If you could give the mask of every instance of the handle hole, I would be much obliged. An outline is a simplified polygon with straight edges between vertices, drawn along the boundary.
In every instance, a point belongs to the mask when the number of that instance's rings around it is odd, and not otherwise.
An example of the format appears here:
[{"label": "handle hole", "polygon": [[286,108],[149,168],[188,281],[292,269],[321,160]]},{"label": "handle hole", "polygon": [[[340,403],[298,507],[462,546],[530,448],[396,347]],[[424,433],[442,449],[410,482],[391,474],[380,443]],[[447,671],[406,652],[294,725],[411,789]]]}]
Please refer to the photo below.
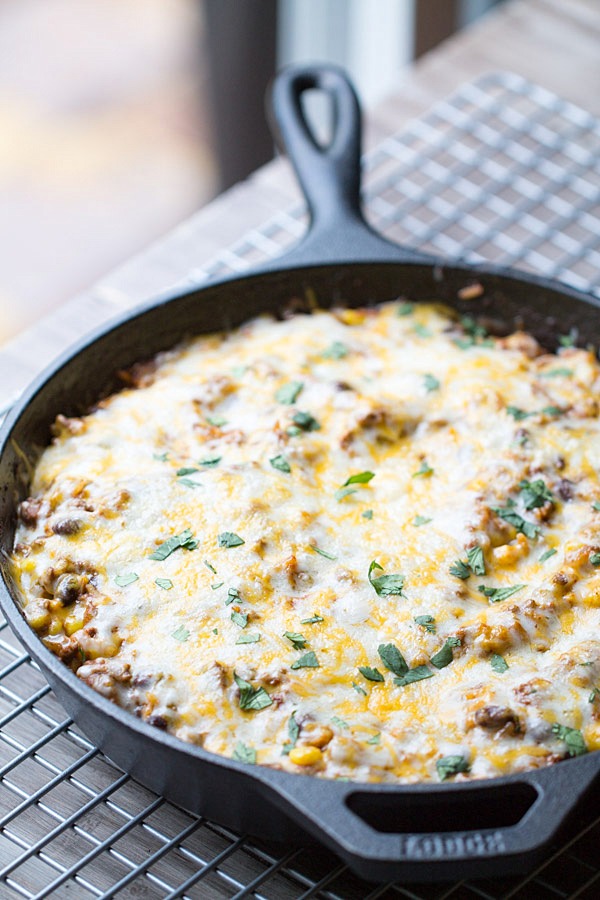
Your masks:
[{"label": "handle hole", "polygon": [[299,99],[302,116],[313,141],[321,151],[325,151],[329,148],[332,142],[335,130],[335,98],[316,88],[309,88],[302,91]]},{"label": "handle hole", "polygon": [[526,782],[492,788],[488,787],[470,788],[454,793],[447,791],[424,791],[412,795],[386,794],[382,792],[369,793],[357,791],[347,797],[346,803],[350,810],[375,830],[382,833],[416,833],[474,831],[485,829],[508,827],[517,824],[534,804],[538,796],[537,790]]}]

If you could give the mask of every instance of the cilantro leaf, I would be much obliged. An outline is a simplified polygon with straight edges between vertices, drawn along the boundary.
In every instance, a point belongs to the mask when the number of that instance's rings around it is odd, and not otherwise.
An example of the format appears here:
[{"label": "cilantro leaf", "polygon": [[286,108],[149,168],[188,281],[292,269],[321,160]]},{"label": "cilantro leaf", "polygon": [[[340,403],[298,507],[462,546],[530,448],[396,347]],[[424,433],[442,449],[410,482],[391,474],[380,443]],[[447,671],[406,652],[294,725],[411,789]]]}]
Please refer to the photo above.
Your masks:
[{"label": "cilantro leaf", "polygon": [[358,669],[363,676],[368,680],[374,682],[384,682],[384,677],[378,669],[367,666],[358,666]]},{"label": "cilantro leaf", "polygon": [[374,559],[370,565],[368,573],[368,579],[378,595],[379,596],[385,596],[394,595],[403,596],[403,589],[405,580],[405,576],[398,574],[383,575],[377,577],[373,577],[373,571],[378,570],[384,570]]},{"label": "cilantro leaf", "polygon": [[469,566],[474,575],[485,575],[486,573],[485,562],[482,548],[477,545],[467,551],[467,558]]},{"label": "cilantro leaf", "polygon": [[321,427],[318,421],[308,412],[298,411],[293,415],[292,420],[297,427],[303,431],[311,432],[320,430]]},{"label": "cilantro leaf", "polygon": [[438,390],[440,387],[440,381],[436,377],[429,373],[426,373],[423,377],[424,386],[427,392],[432,392]]},{"label": "cilantro leaf", "polygon": [[236,645],[256,643],[260,641],[261,637],[260,633],[243,633],[236,641]]},{"label": "cilantro leaf", "polygon": [[442,782],[459,773],[469,772],[469,765],[466,759],[461,755],[450,755],[441,758],[436,761],[436,767],[438,775]]},{"label": "cilantro leaf", "polygon": [[118,586],[123,587],[127,586],[137,581],[139,577],[136,573],[132,572],[133,573],[129,573],[121,575],[117,575],[114,580]]},{"label": "cilantro leaf", "polygon": [[435,620],[433,616],[426,614],[414,617],[415,623],[425,628],[426,631],[430,633],[435,633],[436,629]]},{"label": "cilantro leaf", "polygon": [[223,532],[218,535],[217,542],[219,547],[231,548],[243,545],[245,542],[240,536],[232,532]]},{"label": "cilantro leaf", "polygon": [[471,573],[469,565],[465,562],[459,559],[457,560],[450,566],[449,571],[450,574],[462,580],[465,580],[469,578]]},{"label": "cilantro leaf", "polygon": [[237,625],[241,628],[245,628],[248,623],[248,614],[239,612],[234,610],[231,614],[231,621]]},{"label": "cilantro leaf", "polygon": [[288,730],[289,740],[283,745],[282,754],[285,755],[289,754],[290,750],[296,746],[300,731],[300,727],[295,718],[295,711],[293,711],[288,722]]},{"label": "cilantro leaf", "polygon": [[286,631],[283,636],[288,639],[293,645],[297,649],[302,649],[307,646],[307,641],[304,636],[300,633]]},{"label": "cilantro leaf", "polygon": [[240,691],[239,698],[239,705],[241,709],[259,711],[271,705],[273,701],[263,687],[255,688],[249,683],[241,679],[234,671],[234,679]]},{"label": "cilantro leaf", "polygon": [[307,619],[301,620],[301,624],[313,624],[325,621],[319,614],[313,614],[313,616]]},{"label": "cilantro leaf", "polygon": [[366,743],[370,745],[379,745],[381,740],[381,734],[382,733],[378,732],[367,740]]},{"label": "cilantro leaf", "polygon": [[334,341],[322,354],[323,358],[339,360],[345,358],[348,354],[348,348],[341,341]]},{"label": "cilantro leaf", "polygon": [[412,474],[412,478],[419,477],[426,477],[434,473],[434,468],[430,467],[427,461],[423,460],[418,470]]},{"label": "cilantro leaf", "polygon": [[402,302],[398,305],[397,312],[398,317],[405,317],[412,314],[414,310],[414,304],[409,302]]},{"label": "cilantro leaf", "polygon": [[159,587],[165,590],[169,590],[173,588],[173,583],[170,579],[164,578],[155,578],[155,584]]},{"label": "cilantro leaf", "polygon": [[599,552],[595,552],[590,554],[589,558],[589,562],[595,567],[600,565],[600,554]]},{"label": "cilantro leaf", "polygon": [[596,501],[598,500],[592,502],[592,508],[596,511],[600,511],[600,501]]},{"label": "cilantro leaf", "polygon": [[555,548],[551,548],[547,550],[539,557],[539,562],[543,562],[550,558],[558,552]]},{"label": "cilantro leaf", "polygon": [[290,381],[279,388],[276,393],[275,398],[278,402],[287,405],[293,405],[295,401],[302,391],[304,386],[302,382],[296,381]]},{"label": "cilantro leaf", "polygon": [[196,467],[183,467],[178,469],[176,473],[177,477],[180,477],[195,473],[200,470]]},{"label": "cilantro leaf", "polygon": [[552,493],[541,478],[534,481],[529,481],[525,478],[518,484],[521,489],[520,494],[526,510],[530,510],[544,506],[546,502],[553,502],[554,498]]},{"label": "cilantro leaf", "polygon": [[291,473],[291,468],[286,458],[282,455],[277,455],[269,460],[272,467],[276,469],[285,473]]},{"label": "cilantro leaf", "polygon": [[183,643],[187,641],[190,635],[190,631],[182,624],[170,635],[177,641]]},{"label": "cilantro leaf", "polygon": [[521,421],[536,414],[534,413],[525,411],[517,407],[510,405],[506,406],[506,413],[510,415],[517,421]]},{"label": "cilantro leaf", "polygon": [[[236,600],[241,600],[238,590],[236,588],[230,587],[228,590],[228,594],[225,603],[226,606],[229,605]],[[222,583],[217,586],[219,587],[224,583]]]},{"label": "cilantro leaf", "polygon": [[205,417],[207,422],[214,427],[218,427],[219,428],[227,424],[227,419],[222,416],[218,415],[207,415]]},{"label": "cilantro leaf", "polygon": [[413,519],[412,524],[417,527],[430,523],[432,520],[432,518],[418,515]]},{"label": "cilantro leaf", "polygon": [[500,654],[494,653],[490,657],[490,662],[492,669],[498,673],[503,673],[508,670],[509,667],[505,659]]},{"label": "cilantro leaf", "polygon": [[392,643],[379,645],[378,649],[378,653],[382,661],[388,670],[400,677],[408,672],[409,667],[399,649]]},{"label": "cilantro leaf", "polygon": [[232,758],[238,761],[250,764],[256,764],[257,756],[256,750],[239,741],[235,746]]},{"label": "cilantro leaf", "polygon": [[339,717],[334,715],[330,721],[334,724],[343,729],[348,729],[349,727],[347,722]]},{"label": "cilantro leaf", "polygon": [[368,520],[372,520],[373,516],[373,511],[372,509],[368,509],[361,514],[362,517]]},{"label": "cilantro leaf", "polygon": [[375,473],[368,471],[365,471],[352,475],[345,481],[343,486],[354,484],[364,484],[369,482],[375,477]]},{"label": "cilantro leaf", "polygon": [[217,570],[213,567],[211,563],[206,560],[203,560],[204,564],[212,573],[216,575],[217,574]]},{"label": "cilantro leaf", "polygon": [[441,669],[449,665],[453,660],[453,648],[460,645],[460,639],[455,637],[449,637],[439,651],[430,658],[430,663],[438,669]]},{"label": "cilantro leaf", "polygon": [[570,727],[555,723],[552,727],[553,733],[561,740],[565,742],[569,756],[573,757],[583,755],[587,753],[588,749],[585,743],[585,740],[581,731]]},{"label": "cilantro leaf", "polygon": [[205,467],[209,468],[217,466],[220,461],[221,461],[222,457],[220,456],[218,457],[206,458],[199,461],[199,464]]},{"label": "cilantro leaf", "polygon": [[193,549],[198,546],[198,542],[194,540],[191,529],[187,528],[179,534],[170,537],[157,547],[155,551],[149,555],[150,559],[162,561],[168,557],[178,548]]},{"label": "cilantro leaf", "polygon": [[506,507],[491,507],[492,511],[510,524],[516,528],[517,532],[521,532],[530,538],[535,538],[541,531],[540,527],[523,518],[520,514],[515,511],[514,506],[514,502],[509,502]]},{"label": "cilantro leaf", "polygon": [[352,683],[352,688],[359,694],[363,696],[368,696],[366,691],[358,684],[352,680],[351,685]]},{"label": "cilantro leaf", "polygon": [[499,602],[504,600],[526,587],[526,584],[519,584],[510,587],[500,588],[494,588],[483,585],[478,585],[478,590],[493,602]]},{"label": "cilantro leaf", "polygon": [[343,487],[339,489],[334,493],[335,499],[339,502],[347,496],[354,494],[358,492],[358,488],[348,487]]},{"label": "cilantro leaf", "polygon": [[433,677],[434,673],[425,665],[421,665],[411,669],[403,675],[393,679],[394,684],[402,687],[423,680]]},{"label": "cilantro leaf", "polygon": [[327,559],[336,561],[337,557],[321,549],[315,545],[310,545],[310,549],[320,555]]},{"label": "cilantro leaf", "polygon": [[314,651],[309,651],[309,652],[300,657],[291,665],[291,669],[296,670],[302,668],[315,668],[320,666],[318,660]]}]

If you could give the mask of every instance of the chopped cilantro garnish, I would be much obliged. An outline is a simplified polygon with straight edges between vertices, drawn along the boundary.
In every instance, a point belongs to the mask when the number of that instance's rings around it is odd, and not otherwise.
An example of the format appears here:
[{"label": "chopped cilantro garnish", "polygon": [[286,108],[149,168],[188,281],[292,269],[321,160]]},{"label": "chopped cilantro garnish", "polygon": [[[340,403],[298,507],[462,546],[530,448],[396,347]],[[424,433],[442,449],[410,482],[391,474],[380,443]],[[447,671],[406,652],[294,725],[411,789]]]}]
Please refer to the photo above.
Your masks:
[{"label": "chopped cilantro garnish", "polygon": [[314,614],[311,617],[303,620],[301,620],[301,624],[313,624],[325,621],[319,614]]},{"label": "chopped cilantro garnish", "polygon": [[520,496],[523,501],[526,510],[530,510],[544,506],[546,502],[553,502],[554,498],[552,493],[541,478],[534,481],[529,481],[524,479],[518,484],[521,489]]},{"label": "chopped cilantro garnish", "polygon": [[349,727],[348,723],[340,717],[334,715],[330,721],[337,726],[343,729],[348,729]]},{"label": "chopped cilantro garnish", "polygon": [[426,631],[430,633],[435,633],[436,629],[435,618],[430,615],[426,614],[414,617],[415,623],[425,628]]},{"label": "chopped cilantro garnish", "polygon": [[421,665],[411,669],[403,675],[393,679],[394,684],[402,687],[423,680],[433,677],[434,673],[425,665]]},{"label": "chopped cilantro garnish", "polygon": [[427,392],[434,392],[440,388],[440,381],[436,377],[429,373],[426,373],[423,377],[424,386]]},{"label": "chopped cilantro garnish", "polygon": [[558,340],[561,347],[573,347],[578,339],[578,329],[574,327],[570,330],[569,334],[563,335],[559,335]]},{"label": "chopped cilantro garnish", "polygon": [[550,416],[559,416],[563,414],[564,410],[560,407],[553,405],[543,407],[540,411],[541,413]]},{"label": "chopped cilantro garnish", "polygon": [[405,317],[412,314],[414,310],[414,304],[407,302],[401,302],[397,309],[397,315],[400,317]]},{"label": "chopped cilantro garnish", "polygon": [[182,477],[178,479],[178,484],[190,488],[196,488],[201,487],[201,483],[187,477]]},{"label": "chopped cilantro garnish", "polygon": [[535,414],[535,413],[525,411],[517,407],[509,405],[506,409],[507,414],[511,415],[516,421],[521,421]]},{"label": "chopped cilantro garnish", "polygon": [[381,734],[382,733],[378,732],[377,733],[368,739],[367,739],[366,743],[370,745],[379,745],[381,740]]},{"label": "chopped cilantro garnish", "polygon": [[168,460],[168,452],[164,452],[159,454],[155,453],[152,454],[153,458],[158,461],[165,462]]},{"label": "chopped cilantro garnish", "polygon": [[249,764],[256,764],[257,756],[256,750],[239,741],[235,746],[232,758],[235,760]]},{"label": "chopped cilantro garnish", "polygon": [[547,550],[540,556],[539,561],[543,562],[550,558],[558,552],[555,548],[551,548]]},{"label": "chopped cilantro garnish", "polygon": [[363,676],[368,680],[374,682],[384,682],[384,677],[378,669],[367,666],[358,666],[358,669]]},{"label": "chopped cilantro garnish", "polygon": [[424,477],[433,474],[434,470],[432,467],[430,467],[427,461],[423,460],[418,470],[412,474],[412,478],[419,477]]},{"label": "chopped cilantro garnish", "polygon": [[465,580],[470,577],[471,572],[470,567],[467,563],[459,559],[457,560],[450,566],[449,571],[450,574],[462,580]]},{"label": "chopped cilantro garnish", "polygon": [[155,578],[155,584],[164,590],[169,590],[173,588],[173,583],[170,579],[164,578]]},{"label": "chopped cilantro garnish", "polygon": [[343,486],[354,484],[364,484],[369,482],[375,477],[375,473],[368,471],[365,471],[352,475],[345,481]]},{"label": "chopped cilantro garnish", "polygon": [[367,696],[367,692],[360,685],[353,681],[350,683],[352,684],[352,688],[359,694],[363,696]]},{"label": "chopped cilantro garnish", "polygon": [[133,572],[121,575],[117,575],[114,580],[117,585],[123,587],[127,586],[138,580],[139,576]]},{"label": "chopped cilantro garnish", "polygon": [[459,773],[464,773],[469,771],[469,765],[466,759],[461,755],[450,755],[441,758],[435,762],[438,775],[442,782]]},{"label": "chopped cilantro garnish", "polygon": [[541,530],[537,525],[528,521],[515,511],[514,506],[514,501],[509,500],[506,507],[491,507],[492,511],[510,524],[514,526],[518,532],[524,533],[526,537],[533,538],[537,536]]},{"label": "chopped cilantro garnish", "polygon": [[349,487],[343,487],[337,490],[334,495],[335,499],[339,502],[348,496],[357,493],[358,489],[353,487],[347,486]]},{"label": "chopped cilantro garnish", "polygon": [[393,643],[379,645],[378,649],[378,653],[383,663],[389,671],[398,676],[402,676],[408,672],[409,667],[399,649]]},{"label": "chopped cilantro garnish", "polygon": [[414,331],[419,337],[426,338],[431,336],[432,332],[425,326],[421,323],[415,323],[414,327]]},{"label": "chopped cilantro garnish", "polygon": [[260,633],[243,633],[236,641],[236,645],[243,644],[247,644],[256,643],[260,641],[261,637]]},{"label": "chopped cilantro garnish", "polygon": [[392,574],[373,577],[373,571],[378,570],[383,571],[383,567],[373,560],[370,565],[368,573],[368,579],[378,595],[379,596],[385,596],[394,595],[403,596],[403,589],[405,580],[405,576],[401,574]]},{"label": "chopped cilantro garnish", "polygon": [[439,651],[430,658],[430,663],[438,669],[441,669],[449,665],[453,660],[453,648],[460,645],[460,639],[455,637],[449,637]]},{"label": "chopped cilantro garnish", "polygon": [[594,567],[600,566],[600,554],[599,552],[595,552],[589,555],[589,561]]},{"label": "chopped cilantro garnish", "polygon": [[309,651],[309,652],[300,657],[291,665],[291,669],[310,668],[319,667],[319,663],[314,651]]},{"label": "chopped cilantro garnish", "polygon": [[569,756],[573,757],[583,755],[588,752],[583,735],[581,731],[570,727],[555,723],[552,727],[553,733],[566,744]]},{"label": "chopped cilantro garnish", "polygon": [[310,549],[315,552],[327,559],[336,561],[337,557],[323,550],[315,545],[310,545]]},{"label": "chopped cilantro garnish", "polygon": [[592,505],[592,508],[596,511],[600,511],[600,501],[593,501],[591,505]]},{"label": "chopped cilantro garnish", "polygon": [[339,360],[345,358],[348,354],[348,348],[342,342],[334,341],[323,353],[323,358]]},{"label": "chopped cilantro garnish", "polygon": [[239,705],[241,709],[259,711],[271,705],[273,701],[263,687],[255,688],[249,683],[241,679],[234,671],[234,679],[240,691],[239,698]]},{"label": "chopped cilantro garnish", "polygon": [[509,667],[505,659],[500,654],[494,653],[490,657],[490,662],[492,669],[498,673],[503,673],[508,670]]},{"label": "chopped cilantro garnish", "polygon": [[232,587],[228,589],[228,594],[225,603],[226,606],[229,605],[236,600],[241,600],[239,593],[237,589]]},{"label": "chopped cilantro garnish", "polygon": [[310,432],[320,430],[321,426],[318,422],[310,413],[302,411],[297,411],[292,418],[293,422],[300,430]]},{"label": "chopped cilantro garnish", "polygon": [[193,539],[191,529],[186,529],[179,534],[172,536],[158,546],[156,550],[148,556],[151,559],[161,561],[165,559],[178,548],[182,548],[190,550],[195,549],[199,543]]},{"label": "chopped cilantro garnish", "polygon": [[540,373],[539,377],[543,378],[566,377],[572,376],[574,373],[572,369],[564,367],[559,367],[551,369],[545,372]]},{"label": "chopped cilantro garnish", "polygon": [[291,468],[286,458],[282,455],[277,455],[269,460],[272,467],[276,469],[285,473],[291,473]]},{"label": "chopped cilantro garnish", "polygon": [[217,571],[211,563],[206,560],[203,560],[204,564],[212,573],[216,575]]},{"label": "chopped cilantro garnish", "polygon": [[302,382],[296,381],[290,381],[279,388],[276,393],[275,397],[278,402],[287,405],[293,405],[295,401],[302,391],[304,386]]},{"label": "chopped cilantro garnish", "polygon": [[199,471],[197,467],[183,467],[178,469],[176,473],[177,477],[180,477],[195,473]]},{"label": "chopped cilantro garnish", "polygon": [[219,583],[214,583],[210,585],[210,586],[212,590],[216,590],[221,587],[223,586],[224,582],[217,582]]},{"label": "chopped cilantro garnish", "polygon": [[232,532],[223,532],[218,535],[217,542],[219,547],[231,548],[243,545],[245,542],[240,536]]},{"label": "chopped cilantro garnish", "polygon": [[594,703],[596,699],[600,694],[600,689],[596,686],[590,693],[588,697],[588,703]]},{"label": "chopped cilantro garnish", "polygon": [[413,525],[419,527],[426,524],[430,523],[433,519],[425,516],[417,515],[412,522]]},{"label": "chopped cilantro garnish", "polygon": [[222,458],[221,456],[218,457],[206,458],[199,461],[199,464],[205,467],[214,467],[218,465]]},{"label": "chopped cilantro garnish", "polygon": [[467,550],[467,558],[469,566],[473,574],[480,575],[486,574],[485,562],[482,548],[477,545]]},{"label": "chopped cilantro garnish", "polygon": [[297,649],[302,649],[307,645],[307,641],[305,637],[300,633],[286,631],[283,636],[288,639],[293,645]]},{"label": "chopped cilantro garnish", "polygon": [[478,585],[478,590],[493,602],[499,602],[504,600],[526,587],[526,584],[519,584],[510,587],[500,588],[494,588],[483,585]]},{"label": "chopped cilantro garnish", "polygon": [[231,614],[231,621],[237,625],[241,628],[246,628],[248,621],[248,614],[239,612],[234,610]]},{"label": "chopped cilantro garnish", "polygon": [[364,511],[361,515],[361,517],[366,519],[368,520],[372,520],[373,518],[373,509],[369,509]]},{"label": "chopped cilantro garnish", "polygon": [[187,641],[190,635],[190,631],[183,625],[179,625],[177,629],[173,632],[171,636],[177,641],[182,643]]},{"label": "chopped cilantro garnish", "polygon": [[465,333],[474,338],[484,338],[488,336],[487,329],[476,321],[473,316],[462,316],[460,322]]},{"label": "chopped cilantro garnish", "polygon": [[300,731],[300,727],[295,719],[295,711],[293,711],[288,722],[288,730],[289,740],[283,745],[282,754],[286,755],[295,747]]},{"label": "chopped cilantro garnish", "polygon": [[222,416],[216,415],[212,416],[206,415],[206,421],[211,425],[219,428],[227,424],[227,419]]}]

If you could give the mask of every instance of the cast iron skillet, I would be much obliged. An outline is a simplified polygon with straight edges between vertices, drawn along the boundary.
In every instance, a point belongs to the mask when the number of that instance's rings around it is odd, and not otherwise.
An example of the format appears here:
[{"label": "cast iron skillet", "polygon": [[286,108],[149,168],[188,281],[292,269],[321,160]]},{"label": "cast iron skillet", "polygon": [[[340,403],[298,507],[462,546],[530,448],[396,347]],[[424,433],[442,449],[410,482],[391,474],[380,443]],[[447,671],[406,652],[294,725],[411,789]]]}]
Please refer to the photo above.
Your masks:
[{"label": "cast iron skillet", "polygon": [[[211,754],[149,726],[91,690],[46,649],[22,618],[6,559],[14,534],[17,502],[27,495],[31,464],[50,439],[50,425],[57,414],[79,415],[101,396],[120,387],[115,372],[177,343],[184,335],[234,327],[257,314],[317,299],[320,306],[358,305],[405,296],[414,300],[441,299],[464,311],[502,322],[507,330],[521,324],[548,346],[556,345],[556,336],[576,328],[586,341],[600,342],[600,303],[595,299],[540,278],[497,269],[450,264],[395,246],[374,233],[361,217],[359,198],[360,117],[357,99],[344,74],[331,66],[284,69],[273,85],[271,104],[279,132],[290,153],[309,205],[312,223],[305,239],[283,258],[272,261],[250,274],[164,297],[130,312],[81,341],[38,377],[7,418],[0,436],[0,529],[3,611],[20,640],[38,663],[69,714],[109,757],[141,782],[192,811],[239,830],[283,841],[306,841],[308,834],[334,849],[359,875],[372,880],[397,879],[430,880],[515,872],[530,867],[544,852],[554,835],[599,774],[600,754],[594,753],[541,770],[492,780],[457,784],[393,785],[344,783],[252,766]],[[326,148],[316,142],[303,114],[302,94],[315,88],[326,93],[335,109],[334,137]],[[483,285],[482,297],[462,303],[457,291],[474,282]]]}]

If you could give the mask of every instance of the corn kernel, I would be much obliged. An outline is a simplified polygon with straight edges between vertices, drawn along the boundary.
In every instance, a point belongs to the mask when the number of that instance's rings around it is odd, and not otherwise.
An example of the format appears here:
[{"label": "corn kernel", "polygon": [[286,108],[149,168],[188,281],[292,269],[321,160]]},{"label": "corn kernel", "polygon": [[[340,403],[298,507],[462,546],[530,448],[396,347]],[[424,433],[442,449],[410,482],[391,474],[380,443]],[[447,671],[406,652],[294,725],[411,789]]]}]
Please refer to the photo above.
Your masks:
[{"label": "corn kernel", "polygon": [[78,631],[82,628],[84,624],[83,619],[75,616],[67,616],[64,621],[64,630],[67,635],[71,635]]},{"label": "corn kernel", "polygon": [[28,623],[34,630],[38,630],[48,625],[51,620],[51,615],[46,609],[37,609],[29,615],[27,615],[27,619]]},{"label": "corn kernel", "polygon": [[318,747],[312,746],[293,747],[289,753],[289,759],[293,764],[301,766],[311,766],[315,765],[321,761],[323,757],[322,751]]},{"label": "corn kernel", "polygon": [[49,635],[54,636],[63,633],[63,625],[60,619],[56,618],[51,622],[48,631]]},{"label": "corn kernel", "polygon": [[346,325],[359,325],[363,323],[365,318],[364,312],[352,309],[346,309],[339,312],[339,317]]}]

